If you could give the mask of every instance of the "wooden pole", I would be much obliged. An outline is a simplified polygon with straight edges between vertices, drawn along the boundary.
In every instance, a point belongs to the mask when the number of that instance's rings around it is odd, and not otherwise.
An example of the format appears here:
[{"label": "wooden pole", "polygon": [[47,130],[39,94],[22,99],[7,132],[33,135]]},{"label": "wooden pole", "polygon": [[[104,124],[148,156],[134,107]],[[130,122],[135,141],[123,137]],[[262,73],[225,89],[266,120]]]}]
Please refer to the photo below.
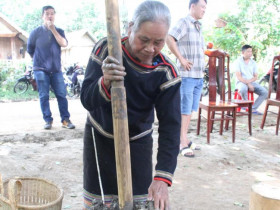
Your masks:
[{"label": "wooden pole", "polygon": [[[129,143],[128,126],[127,111],[126,98],[126,94],[123,81],[113,81],[111,89],[111,98],[113,119],[114,135],[114,139],[116,162],[117,178],[118,184],[118,188],[119,210],[132,210],[133,208],[132,180],[131,175],[131,169],[130,152]],[[106,11],[107,29],[108,47],[109,55],[115,57],[122,65],[122,54],[121,41],[120,30],[119,13],[118,0],[106,0]]]}]

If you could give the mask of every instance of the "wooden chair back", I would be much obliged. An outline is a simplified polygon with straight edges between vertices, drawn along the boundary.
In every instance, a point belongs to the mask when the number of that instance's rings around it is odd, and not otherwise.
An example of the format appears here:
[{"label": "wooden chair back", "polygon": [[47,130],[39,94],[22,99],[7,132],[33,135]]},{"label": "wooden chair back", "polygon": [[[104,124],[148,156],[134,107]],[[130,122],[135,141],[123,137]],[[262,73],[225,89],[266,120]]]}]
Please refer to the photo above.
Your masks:
[{"label": "wooden chair back", "polygon": [[[272,85],[274,70],[275,64],[276,62],[280,62],[280,54],[279,56],[275,56],[273,59],[271,71],[270,73],[269,88],[268,98],[272,97],[271,96],[272,89]],[[280,82],[280,65],[278,65],[278,73],[277,75],[278,77],[276,81],[277,82],[276,91],[276,100],[280,101],[280,84],[279,86]]]},{"label": "wooden chair back", "polygon": [[[228,95],[228,99],[231,99],[231,89],[230,80],[229,63],[230,61],[229,56],[226,52],[219,50],[215,50],[209,49],[205,51],[205,56],[206,54],[209,58],[209,102],[216,102],[217,90],[218,88],[218,93],[220,96],[220,100],[225,101],[226,99],[225,95],[226,97],[225,91],[226,93],[226,88],[225,88],[227,85]],[[225,74],[225,68],[227,68],[227,73]],[[226,75],[227,78],[225,78],[225,75]]]}]

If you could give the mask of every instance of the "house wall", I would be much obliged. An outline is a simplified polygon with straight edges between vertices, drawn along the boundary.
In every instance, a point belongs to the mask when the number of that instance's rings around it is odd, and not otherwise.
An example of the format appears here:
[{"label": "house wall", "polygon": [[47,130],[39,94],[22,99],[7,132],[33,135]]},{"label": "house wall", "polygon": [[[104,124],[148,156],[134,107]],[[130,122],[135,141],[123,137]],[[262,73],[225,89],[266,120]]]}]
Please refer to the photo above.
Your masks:
[{"label": "house wall", "polygon": [[75,46],[77,47],[72,47],[70,58],[72,62],[73,63],[77,62],[82,65],[85,66],[87,65],[90,55],[91,52],[93,47],[91,46]]},{"label": "house wall", "polygon": [[88,62],[93,46],[74,46],[76,47],[72,47],[69,49],[62,50],[61,61],[62,59],[62,65],[68,66],[74,63],[78,63],[83,66],[86,66]]},{"label": "house wall", "polygon": [[0,37],[0,59],[7,59],[11,56],[12,59],[22,59],[24,55],[21,55],[20,52],[21,47],[25,48],[24,47],[24,43],[19,38],[15,37],[9,38],[11,37]]},{"label": "house wall", "polygon": [[67,48],[63,48],[62,51],[62,55],[61,57],[62,61],[62,65],[66,66],[70,65],[74,63],[79,63],[79,65],[87,66],[89,58],[92,50],[95,43],[86,35],[83,36],[74,40],[74,38],[68,37],[67,38],[69,42],[69,47]]},{"label": "house wall", "polygon": [[[23,59],[25,57],[26,49],[26,45],[23,41],[18,38],[15,38],[15,50],[14,54],[16,55],[16,59]],[[20,50],[23,49],[23,51],[21,55]]]},{"label": "house wall", "polygon": [[10,54],[12,54],[11,49],[11,38],[1,37],[0,38],[0,59],[7,59],[7,56]]}]

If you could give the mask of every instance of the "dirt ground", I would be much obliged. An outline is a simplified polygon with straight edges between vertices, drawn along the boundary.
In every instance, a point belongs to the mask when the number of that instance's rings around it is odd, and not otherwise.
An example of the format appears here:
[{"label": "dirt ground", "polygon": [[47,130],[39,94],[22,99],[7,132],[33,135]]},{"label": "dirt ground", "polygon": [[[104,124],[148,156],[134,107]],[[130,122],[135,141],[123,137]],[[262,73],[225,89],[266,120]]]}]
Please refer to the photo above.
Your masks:
[{"label": "dirt ground", "polygon": [[[238,117],[237,122],[236,143],[231,143],[231,129],[220,136],[218,132],[218,124],[214,127],[214,131],[211,135],[211,143],[206,145],[206,122],[202,120],[201,135],[196,137],[196,121],[197,113],[194,113],[189,134],[189,138],[201,146],[203,150],[195,152],[196,158],[188,158],[178,155],[178,165],[175,173],[173,185],[170,189],[171,210],[228,210],[249,209],[249,198],[252,184],[260,181],[280,179],[280,137],[275,135],[275,128],[276,116],[269,113],[264,130],[259,128],[263,116],[253,116],[253,135],[249,137],[247,126],[247,117]],[[71,119],[76,126],[76,130],[68,130],[61,128],[56,100],[51,100],[51,108],[53,112],[54,120],[53,130],[47,131],[43,130],[43,123],[38,101],[20,102],[10,102],[0,103],[0,172],[5,180],[17,176],[32,176],[44,178],[52,181],[64,190],[63,209],[70,209],[77,210],[82,209],[82,138],[86,112],[80,103],[79,99],[69,100],[69,107],[71,115]],[[154,151],[156,155],[157,148],[157,124],[154,125]],[[154,154],[154,163],[156,158]]]}]

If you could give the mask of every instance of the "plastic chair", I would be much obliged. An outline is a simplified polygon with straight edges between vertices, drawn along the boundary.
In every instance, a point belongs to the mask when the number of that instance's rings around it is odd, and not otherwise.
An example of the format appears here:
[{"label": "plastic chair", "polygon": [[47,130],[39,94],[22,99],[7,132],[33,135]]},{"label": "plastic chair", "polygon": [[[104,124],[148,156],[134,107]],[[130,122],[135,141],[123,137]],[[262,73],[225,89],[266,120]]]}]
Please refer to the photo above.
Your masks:
[{"label": "plastic chair", "polygon": [[[238,91],[238,89],[236,89],[234,93],[234,99],[237,100],[242,100],[242,98]],[[250,101],[254,101],[254,93],[250,91],[248,91],[248,100]],[[240,112],[241,111],[241,107],[238,107],[237,110],[237,112]],[[248,108],[245,110],[248,111]]]},{"label": "plastic chair", "polygon": [[[251,123],[252,117],[252,106],[254,102],[253,93],[254,92],[248,91],[248,100],[243,100],[241,96],[238,92],[238,90],[235,90],[234,98],[232,101],[232,103],[234,103],[238,105],[236,116],[242,116],[247,115],[248,117],[248,126],[249,134],[252,135],[252,127]],[[246,112],[240,112],[240,111],[242,107],[246,107]],[[228,127],[229,123],[230,122],[226,121],[225,129],[228,130]]]}]

